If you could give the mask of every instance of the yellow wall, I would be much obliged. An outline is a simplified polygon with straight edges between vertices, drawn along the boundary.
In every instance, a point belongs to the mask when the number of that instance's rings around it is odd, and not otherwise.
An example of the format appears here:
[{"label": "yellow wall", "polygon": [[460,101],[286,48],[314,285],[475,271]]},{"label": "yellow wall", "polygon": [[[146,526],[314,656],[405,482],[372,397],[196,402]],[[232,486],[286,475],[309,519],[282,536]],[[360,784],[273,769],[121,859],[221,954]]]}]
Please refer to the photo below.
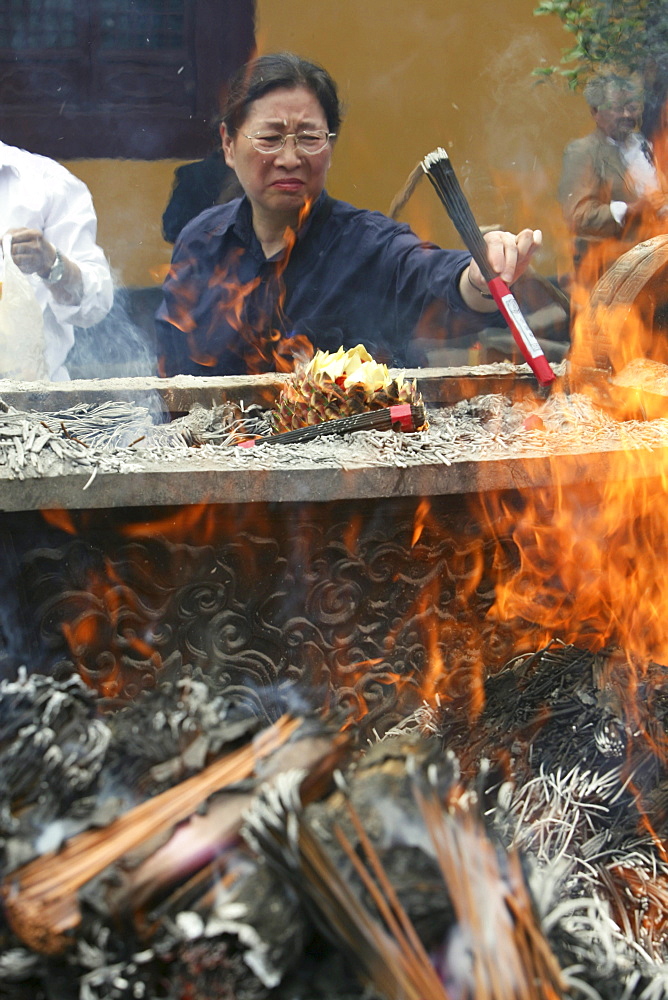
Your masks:
[{"label": "yellow wall", "polygon": [[171,256],[171,246],[165,243],[161,234],[161,218],[171,190],[174,168],[183,161],[168,160],[151,162],[146,161],[101,159],[68,161],[64,164],[87,184],[92,194],[98,218],[98,241],[107,254],[119,284],[131,287],[145,287],[161,282]]},{"label": "yellow wall", "polygon": [[[555,195],[562,149],[569,139],[588,131],[590,121],[582,98],[567,93],[561,85],[537,83],[530,70],[542,62],[556,62],[569,39],[557,18],[532,16],[536,0],[412,0],[257,0],[257,39],[260,52],[290,49],[324,64],[337,80],[347,111],[328,186],[331,193],[358,205],[387,211],[392,198],[418,159],[440,144],[447,148],[480,224],[499,224],[512,230],[527,225],[543,227],[546,245],[538,267],[548,274],[567,265],[564,234]],[[170,190],[176,161],[147,162],[102,160],[66,164],[91,187],[99,218],[99,239],[123,283],[135,287],[155,283],[168,263],[171,249],[161,238],[160,221]],[[423,181],[403,215],[420,234],[448,246],[461,245],[427,180]]]},{"label": "yellow wall", "polygon": [[[589,130],[590,118],[581,98],[566,93],[561,85],[540,83],[530,73],[537,64],[557,62],[569,39],[557,18],[533,16],[534,0],[411,0],[343,0],[305,3],[301,0],[258,0],[258,40],[261,51],[286,48],[324,63],[337,81],[348,111],[329,185],[332,194],[386,212],[394,195],[421,156],[440,145],[446,147],[480,224],[498,224],[510,230],[528,225],[545,229],[546,247],[543,264],[551,269],[557,256],[556,236],[563,237],[560,214],[555,198],[562,151],[566,141]],[[449,247],[461,244],[426,179],[408,206],[405,217],[419,233]]]}]

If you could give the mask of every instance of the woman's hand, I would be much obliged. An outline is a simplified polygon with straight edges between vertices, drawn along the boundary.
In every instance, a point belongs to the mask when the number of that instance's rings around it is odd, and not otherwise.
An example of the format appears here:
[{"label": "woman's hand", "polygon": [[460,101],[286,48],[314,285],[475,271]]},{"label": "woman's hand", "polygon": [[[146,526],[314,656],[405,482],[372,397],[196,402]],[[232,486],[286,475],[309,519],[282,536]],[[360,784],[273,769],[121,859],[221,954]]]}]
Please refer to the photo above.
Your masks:
[{"label": "woman's hand", "polygon": [[[511,285],[527,268],[533,255],[542,243],[542,234],[540,230],[524,229],[517,235],[502,231],[493,231],[485,234],[484,238],[487,245],[488,261],[492,269],[506,284]],[[460,292],[467,305],[474,310],[482,312],[493,312],[496,308],[494,301],[490,299],[486,281],[476,263],[473,259],[460,278]]]}]

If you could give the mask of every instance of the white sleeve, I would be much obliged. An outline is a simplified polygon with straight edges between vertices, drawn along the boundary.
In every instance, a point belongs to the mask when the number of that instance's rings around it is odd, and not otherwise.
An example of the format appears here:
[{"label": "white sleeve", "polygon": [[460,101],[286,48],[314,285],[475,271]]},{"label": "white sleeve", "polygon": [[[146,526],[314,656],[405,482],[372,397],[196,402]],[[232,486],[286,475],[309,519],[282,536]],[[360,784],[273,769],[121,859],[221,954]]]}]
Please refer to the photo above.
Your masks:
[{"label": "white sleeve", "polygon": [[75,306],[59,304],[51,297],[50,308],[59,322],[85,327],[91,326],[104,318],[111,308],[113,297],[113,282],[109,266],[103,251],[96,243],[97,220],[91,196],[86,185],[63,167],[59,167],[49,179],[49,193],[45,213],[44,237],[80,268],[83,282],[83,294],[81,302]]},{"label": "white sleeve", "polygon": [[610,204],[611,213],[616,222],[621,226],[624,222],[628,206],[626,202],[620,201],[612,201]]}]

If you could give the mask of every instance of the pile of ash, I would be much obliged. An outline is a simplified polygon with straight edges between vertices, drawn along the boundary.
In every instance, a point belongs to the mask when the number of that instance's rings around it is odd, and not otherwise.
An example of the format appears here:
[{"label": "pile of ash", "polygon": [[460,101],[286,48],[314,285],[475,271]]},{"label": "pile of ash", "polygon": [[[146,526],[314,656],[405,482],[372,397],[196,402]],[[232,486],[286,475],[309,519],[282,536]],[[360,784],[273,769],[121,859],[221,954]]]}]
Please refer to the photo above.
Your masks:
[{"label": "pile of ash", "polygon": [[429,713],[428,727],[439,734],[444,749],[458,756],[465,781],[486,772],[487,807],[503,843],[519,850],[527,864],[534,898],[552,931],[548,936],[559,953],[557,938],[562,931],[577,943],[572,962],[593,996],[657,999],[668,995],[668,669],[661,664],[636,662],[618,649],[594,653],[555,642],[537,653],[522,655],[485,681],[483,710],[471,712],[471,695],[460,694],[439,713]]},{"label": "pile of ash", "polygon": [[618,421],[584,395],[559,393],[540,403],[534,399],[515,402],[500,394],[479,396],[447,406],[427,409],[427,425],[420,431],[407,433],[384,430],[368,430],[330,435],[278,447],[265,443],[250,449],[237,447],[242,441],[274,435],[271,411],[229,403],[207,408],[195,403],[190,412],[165,424],[146,406],[113,400],[102,404],[81,404],[61,411],[44,413],[19,411],[0,402],[0,465],[4,479],[44,478],[86,473],[85,489],[97,473],[140,473],[183,461],[194,470],[205,467],[223,471],[292,469],[297,461],[302,468],[328,468],[351,469],[384,466],[408,467],[517,459],[614,451],[652,451],[668,446],[668,418]]},{"label": "pile of ash", "polygon": [[0,685],[0,837],[3,915],[0,919],[0,994],[8,1000],[331,1000],[474,997],[478,1000],[614,1000],[659,1000],[668,995],[666,813],[665,723],[668,711],[668,671],[651,663],[641,672],[624,658],[555,645],[530,656],[519,657],[485,682],[485,706],[474,716],[465,693],[440,708],[427,709],[363,752],[341,733],[340,721],[314,714],[267,723],[212,689],[205,676],[171,680],[118,710],[105,709],[77,679],[24,674]]}]

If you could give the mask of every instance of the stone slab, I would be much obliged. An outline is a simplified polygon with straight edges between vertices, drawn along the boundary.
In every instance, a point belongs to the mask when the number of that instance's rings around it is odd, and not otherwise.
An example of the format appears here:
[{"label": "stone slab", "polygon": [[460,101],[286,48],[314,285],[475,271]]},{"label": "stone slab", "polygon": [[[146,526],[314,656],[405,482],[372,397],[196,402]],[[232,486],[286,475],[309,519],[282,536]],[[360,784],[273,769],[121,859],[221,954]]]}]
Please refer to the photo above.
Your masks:
[{"label": "stone slab", "polygon": [[[85,490],[90,472],[19,481],[9,479],[0,469],[0,511],[51,509],[100,509],[144,506],[149,507],[207,503],[298,502],[327,502],[357,498],[433,496],[529,489],[618,479],[621,454],[613,449],[586,453],[457,462],[450,465],[439,463],[404,466],[377,466],[352,469],[300,467],[298,463],[288,469],[241,468],[233,470],[175,460],[166,466],[145,462],[138,471],[123,473],[99,473]],[[668,460],[668,447],[625,454],[623,469],[626,478],[649,478],[663,474]]]}]

